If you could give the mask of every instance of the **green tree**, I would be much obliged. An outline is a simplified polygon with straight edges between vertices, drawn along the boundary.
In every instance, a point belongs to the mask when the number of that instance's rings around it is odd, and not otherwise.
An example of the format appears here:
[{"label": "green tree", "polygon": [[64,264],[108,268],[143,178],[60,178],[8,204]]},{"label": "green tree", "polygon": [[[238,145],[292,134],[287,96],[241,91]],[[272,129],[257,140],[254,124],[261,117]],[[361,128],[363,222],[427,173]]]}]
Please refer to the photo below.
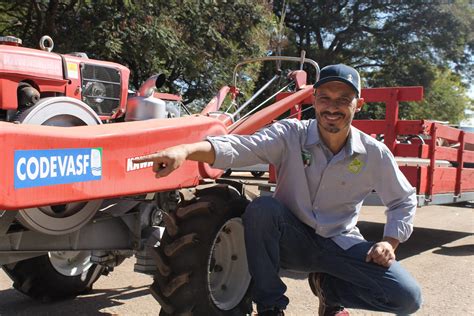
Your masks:
[{"label": "green tree", "polygon": [[[321,0],[288,1],[286,11],[285,21],[289,31],[291,45],[285,49],[293,54],[305,49],[308,56],[318,61],[322,66],[332,63],[343,62],[362,69],[373,69],[389,67],[397,60],[423,59],[441,65],[455,64],[457,70],[472,71],[472,57],[474,46],[474,8],[466,1],[455,1],[444,4],[437,4],[432,1],[394,1],[350,0],[333,2]],[[276,0],[274,4],[275,15],[280,15],[283,0]]]},{"label": "green tree", "polygon": [[[365,86],[398,86],[421,85],[425,87],[427,98],[435,94],[434,90],[441,87],[436,82],[443,79],[443,72],[436,69],[452,69],[465,78],[471,78],[474,72],[473,63],[474,37],[474,7],[467,1],[438,2],[428,1],[394,1],[348,0],[335,2],[320,0],[289,0],[286,5],[286,20],[288,44],[282,51],[292,55],[298,54],[302,50],[306,50],[308,58],[316,60],[321,66],[337,63],[345,63],[353,66],[361,71]],[[436,101],[457,108],[445,112],[454,114],[449,120],[455,122],[459,117],[459,109],[468,106],[465,97],[455,99],[463,104],[454,104],[447,93],[439,92],[437,96],[449,98]],[[284,0],[276,0],[274,4],[274,13],[280,17]],[[403,107],[400,113],[402,118],[409,118],[412,107]],[[449,89],[456,90],[461,81],[450,81],[446,84],[453,84]],[[372,110],[369,115],[379,116],[382,111]],[[433,108],[433,115],[423,114],[433,118],[435,113]],[[465,94],[465,88],[460,92]]]},{"label": "green tree", "polygon": [[408,119],[428,119],[444,121],[448,121],[453,124],[459,124],[460,121],[465,118],[464,110],[471,105],[472,100],[469,99],[466,95],[466,88],[462,83],[458,75],[447,69],[443,70],[437,70],[435,78],[429,88],[425,92],[425,97],[423,101],[418,104],[409,104],[410,112],[407,116]]},{"label": "green tree", "polygon": [[9,1],[1,0],[0,5],[0,34],[13,35],[23,38],[24,46],[36,47],[40,36],[47,34],[54,38],[57,52],[83,51],[88,53],[91,58],[114,61],[128,66],[132,71],[131,86],[136,89],[146,78],[154,73],[163,72],[168,76],[167,86],[172,93],[184,89],[186,99],[203,98],[207,100],[224,84],[229,84],[233,66],[242,57],[260,55],[264,52],[268,41],[267,29],[271,16],[271,8],[265,0],[251,1],[247,0],[225,1],[210,0],[196,1],[189,0],[155,1],[88,0],[49,0]]}]

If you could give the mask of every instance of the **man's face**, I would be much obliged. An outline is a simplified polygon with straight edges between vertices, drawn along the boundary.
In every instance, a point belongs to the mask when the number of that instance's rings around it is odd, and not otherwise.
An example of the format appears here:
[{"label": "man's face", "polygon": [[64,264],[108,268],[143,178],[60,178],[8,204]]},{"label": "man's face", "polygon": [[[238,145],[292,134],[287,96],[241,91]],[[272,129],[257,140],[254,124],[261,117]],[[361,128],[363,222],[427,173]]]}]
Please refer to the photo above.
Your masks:
[{"label": "man's face", "polygon": [[324,84],[317,88],[315,92],[315,101],[314,106],[317,120],[320,127],[330,133],[338,133],[342,131],[346,131],[349,127],[356,112],[358,112],[362,106],[364,100],[356,98],[356,92],[348,85],[342,82],[337,81],[333,81]]}]

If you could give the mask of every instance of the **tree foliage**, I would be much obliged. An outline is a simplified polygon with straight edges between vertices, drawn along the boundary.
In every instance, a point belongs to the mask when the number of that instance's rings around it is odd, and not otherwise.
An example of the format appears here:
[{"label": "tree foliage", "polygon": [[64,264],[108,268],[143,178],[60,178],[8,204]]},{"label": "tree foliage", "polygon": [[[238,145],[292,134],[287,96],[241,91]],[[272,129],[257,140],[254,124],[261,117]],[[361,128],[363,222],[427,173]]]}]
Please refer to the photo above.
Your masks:
[{"label": "tree foliage", "polygon": [[[365,86],[398,86],[421,85],[425,87],[427,98],[437,93],[433,91],[441,86],[437,83],[443,80],[444,69],[453,69],[467,81],[474,73],[473,64],[474,38],[474,7],[467,1],[393,1],[349,0],[339,1],[309,0],[293,1],[287,2],[285,19],[288,30],[287,35],[289,45],[283,50],[290,54],[296,54],[301,50],[306,50],[308,58],[314,59],[322,66],[337,63],[346,63],[360,70],[365,80]],[[448,119],[455,123],[466,104],[456,104],[456,109]],[[449,93],[438,93],[438,97],[447,98],[436,102],[454,105]],[[277,0],[274,6],[275,14],[280,15],[284,0]],[[412,108],[407,106],[407,111],[402,111],[400,116],[407,118]],[[455,91],[461,80],[445,82],[456,85],[451,87]],[[458,102],[465,102],[464,98],[454,98]]]},{"label": "tree foliage", "polygon": [[[362,73],[365,86],[398,86],[421,85],[425,88],[425,96],[430,105],[420,112],[411,104],[401,108],[401,118],[411,118],[416,115],[455,122],[462,116],[463,109],[473,103],[465,97],[467,83],[474,74],[473,64],[474,36],[474,7],[466,0],[440,1],[409,1],[349,0],[335,1],[313,0],[154,0],[0,0],[0,34],[21,37],[26,47],[36,47],[40,36],[47,34],[54,38],[57,52],[83,51],[93,58],[118,62],[129,67],[132,71],[131,88],[137,88],[148,76],[161,71],[168,75],[167,88],[172,92],[183,91],[185,99],[207,100],[224,84],[229,84],[233,66],[241,59],[264,54],[267,48],[285,55],[298,56],[302,50],[306,50],[306,57],[314,59],[322,66],[335,63],[344,63],[354,66]],[[254,86],[247,78],[256,76],[263,69],[258,81],[261,85],[276,72],[273,64],[263,68],[248,68],[243,78],[243,92],[248,95]],[[365,115],[377,116],[382,112],[374,108]],[[445,105],[445,114],[438,111],[434,104]]]},{"label": "tree foliage", "polygon": [[445,69],[446,70],[436,70],[434,79],[430,87],[425,92],[425,99],[419,104],[413,104],[407,105],[410,109],[409,113],[405,116],[409,119],[426,119],[455,122],[457,123],[464,119],[464,110],[471,107],[472,101],[466,95],[466,88],[462,83],[458,75],[449,70]]},{"label": "tree foliage", "polygon": [[91,58],[114,61],[128,66],[132,73],[132,87],[137,88],[146,78],[154,73],[163,72],[168,76],[167,86],[173,93],[184,89],[185,98],[191,99],[203,97],[209,99],[224,83],[228,84],[233,65],[244,56],[262,55],[268,42],[267,25],[271,15],[271,7],[263,0],[252,1],[244,0],[229,1],[206,0],[200,1],[186,0],[158,1],[82,0],[52,0],[6,1],[2,0],[0,8],[0,33],[7,35],[14,35],[23,39],[25,46],[36,47],[40,37],[47,34],[53,37],[56,46],[55,51],[62,52],[80,51],[87,52]]}]

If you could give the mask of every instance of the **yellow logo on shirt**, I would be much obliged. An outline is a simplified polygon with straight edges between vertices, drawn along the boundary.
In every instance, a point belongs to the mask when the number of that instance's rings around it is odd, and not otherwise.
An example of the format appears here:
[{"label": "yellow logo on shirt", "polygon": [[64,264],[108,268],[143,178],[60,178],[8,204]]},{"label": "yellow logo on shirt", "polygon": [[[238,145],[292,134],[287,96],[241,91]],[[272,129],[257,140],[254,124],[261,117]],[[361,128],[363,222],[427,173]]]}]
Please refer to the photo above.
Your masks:
[{"label": "yellow logo on shirt", "polygon": [[348,171],[354,174],[356,174],[360,173],[361,170],[364,165],[364,163],[360,160],[358,158],[354,158],[348,166]]}]

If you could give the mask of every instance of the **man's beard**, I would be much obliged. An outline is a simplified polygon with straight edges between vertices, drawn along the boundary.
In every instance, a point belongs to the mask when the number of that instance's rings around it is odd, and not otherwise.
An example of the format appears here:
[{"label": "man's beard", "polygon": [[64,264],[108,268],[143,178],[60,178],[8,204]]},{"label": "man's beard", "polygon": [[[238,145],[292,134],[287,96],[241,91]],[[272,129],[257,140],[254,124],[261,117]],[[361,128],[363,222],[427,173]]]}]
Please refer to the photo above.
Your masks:
[{"label": "man's beard", "polygon": [[[334,112],[332,113],[328,111],[324,111],[316,114],[318,125],[323,128],[327,132],[335,134],[340,132],[342,130],[341,129],[345,128],[350,125],[350,124],[352,120],[350,117],[348,118],[341,112]],[[325,115],[339,115],[343,120],[343,125],[344,126],[340,127],[337,126],[332,123],[328,123],[327,120],[323,125],[322,121],[323,122],[322,116],[324,116]]]}]

